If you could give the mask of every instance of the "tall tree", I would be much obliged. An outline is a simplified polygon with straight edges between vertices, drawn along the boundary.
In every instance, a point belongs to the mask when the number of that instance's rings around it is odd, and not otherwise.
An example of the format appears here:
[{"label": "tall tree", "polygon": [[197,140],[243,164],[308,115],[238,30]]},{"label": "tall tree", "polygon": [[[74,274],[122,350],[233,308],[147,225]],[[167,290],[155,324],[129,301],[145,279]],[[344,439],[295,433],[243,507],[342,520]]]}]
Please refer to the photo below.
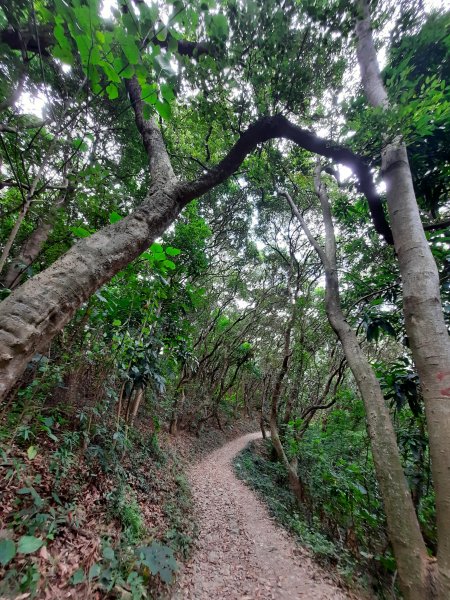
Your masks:
[{"label": "tall tree", "polygon": [[[382,154],[382,175],[385,182],[390,219],[403,285],[403,303],[406,328],[412,352],[422,385],[428,423],[434,482],[436,487],[436,497],[438,528],[438,559],[439,595],[443,598],[450,596],[450,478],[450,414],[449,409],[450,385],[450,341],[441,306],[439,274],[424,232],[415,195],[406,147],[402,138],[384,140]],[[371,23],[368,3],[363,0],[358,3],[359,15],[356,26],[358,62],[360,66],[362,82],[367,99],[372,106],[385,110],[389,110],[389,100],[381,77],[373,41]]]}]

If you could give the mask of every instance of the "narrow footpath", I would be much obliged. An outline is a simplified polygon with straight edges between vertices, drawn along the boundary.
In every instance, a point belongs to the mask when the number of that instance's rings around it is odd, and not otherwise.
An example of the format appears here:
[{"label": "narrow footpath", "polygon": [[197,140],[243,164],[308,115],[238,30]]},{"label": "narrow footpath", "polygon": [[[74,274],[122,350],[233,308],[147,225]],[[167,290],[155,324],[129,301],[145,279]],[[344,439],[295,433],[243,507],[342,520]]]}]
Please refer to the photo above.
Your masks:
[{"label": "narrow footpath", "polygon": [[172,596],[173,600],[191,599],[200,600],[260,600],[306,599],[311,600],[348,600],[352,597],[338,587],[310,557],[307,551],[299,548],[286,532],[276,525],[267,510],[250,489],[245,486],[235,475],[231,464],[234,457],[251,441],[260,437],[259,433],[251,433],[232,441],[209,455],[190,470],[189,477],[193,491],[200,527],[198,544],[192,560],[185,566]]}]

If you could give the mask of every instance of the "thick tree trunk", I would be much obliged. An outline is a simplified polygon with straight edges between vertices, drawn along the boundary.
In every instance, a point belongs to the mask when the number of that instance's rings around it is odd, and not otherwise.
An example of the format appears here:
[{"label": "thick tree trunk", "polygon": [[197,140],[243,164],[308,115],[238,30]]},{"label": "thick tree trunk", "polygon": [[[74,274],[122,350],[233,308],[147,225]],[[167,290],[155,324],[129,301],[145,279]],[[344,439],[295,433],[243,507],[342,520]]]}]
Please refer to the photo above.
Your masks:
[{"label": "thick tree trunk", "polygon": [[158,191],[153,191],[147,201],[131,215],[118,222],[103,229],[89,237],[79,241],[62,257],[46,270],[26,282],[2,302],[0,317],[0,397],[13,385],[35,352],[46,345],[53,336],[70,320],[77,309],[102,285],[113,277],[117,272],[142,253],[166,228],[176,217],[181,209],[173,188],[169,184]]},{"label": "thick tree trunk", "polygon": [[[450,342],[442,311],[438,271],[424,233],[415,196],[406,148],[402,140],[398,139],[385,144],[382,153],[382,174],[386,185],[389,214],[403,285],[403,304],[406,330],[415,363],[420,379],[425,405],[429,436],[433,479],[436,495],[438,549],[437,556],[440,599],[450,599]],[[367,99],[372,106],[388,108],[388,98],[381,78],[372,36],[370,17],[367,1],[363,0],[359,3],[360,17],[356,26],[358,42],[357,50],[364,89]]]},{"label": "thick tree trunk", "polygon": [[406,600],[422,600],[430,597],[428,585],[428,564],[426,548],[421,533],[408,485],[402,467],[394,430],[380,385],[360,346],[355,334],[346,321],[341,307],[336,260],[336,247],[334,230],[328,198],[320,179],[320,164],[316,170],[315,181],[316,191],[321,203],[326,233],[325,250],[316,241],[289,195],[285,194],[293,211],[299,220],[310,242],[316,250],[324,266],[326,279],[326,311],[330,324],[341,342],[347,362],[352,372],[364,403],[368,428],[375,468],[383,499],[389,534],[397,564],[401,588]]}]

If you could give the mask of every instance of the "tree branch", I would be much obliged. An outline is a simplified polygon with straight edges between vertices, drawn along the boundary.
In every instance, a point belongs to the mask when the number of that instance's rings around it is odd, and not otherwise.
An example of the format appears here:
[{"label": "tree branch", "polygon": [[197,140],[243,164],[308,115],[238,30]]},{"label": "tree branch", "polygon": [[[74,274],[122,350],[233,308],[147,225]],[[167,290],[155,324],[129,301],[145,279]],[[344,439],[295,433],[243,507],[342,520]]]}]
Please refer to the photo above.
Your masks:
[{"label": "tree branch", "polygon": [[[41,25],[36,32],[25,29],[18,31],[11,27],[0,31],[0,41],[8,45],[11,49],[20,50],[24,48],[29,51],[35,53],[41,53],[42,56],[50,56],[49,48],[55,44],[54,36],[50,27],[46,27]],[[180,55],[196,58],[204,54],[214,54],[214,46],[208,43],[202,42],[193,42],[185,40],[177,40],[177,50]],[[164,49],[168,48],[169,40],[160,41],[156,36],[147,41]]]},{"label": "tree branch", "polygon": [[145,120],[143,114],[143,105],[141,95],[141,88],[135,75],[130,79],[125,79],[125,85],[130,98],[135,117],[136,126],[141,135],[145,149],[149,159],[150,173],[152,177],[152,185],[159,184],[163,185],[171,180],[175,180],[175,176],[172,167],[161,132],[153,119]]},{"label": "tree branch", "polygon": [[272,117],[263,117],[250,126],[240,137],[224,159],[217,165],[201,176],[195,181],[181,184],[179,189],[180,199],[183,205],[200,196],[224,181],[237,170],[246,157],[250,153],[260,144],[272,139],[283,138],[291,141],[306,150],[331,159],[350,168],[358,179],[360,191],[366,196],[370,210],[377,232],[381,234],[389,245],[393,243],[391,230],[386,220],[381,200],[376,190],[369,165],[360,157],[347,148],[336,144],[331,141],[320,138],[313,132],[303,129],[292,123],[284,115],[279,114]]},{"label": "tree branch", "polygon": [[444,229],[450,226],[450,218],[443,221],[437,222],[436,223],[424,224],[423,227],[425,231],[432,231]]}]

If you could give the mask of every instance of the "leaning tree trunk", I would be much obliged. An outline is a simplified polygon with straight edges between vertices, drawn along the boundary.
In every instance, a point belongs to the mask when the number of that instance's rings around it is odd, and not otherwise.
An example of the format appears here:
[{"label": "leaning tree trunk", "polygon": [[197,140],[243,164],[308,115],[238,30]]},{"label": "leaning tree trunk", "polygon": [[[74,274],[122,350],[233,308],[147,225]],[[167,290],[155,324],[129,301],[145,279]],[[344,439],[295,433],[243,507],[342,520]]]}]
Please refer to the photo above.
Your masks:
[{"label": "leaning tree trunk", "polygon": [[[438,550],[437,555],[439,597],[447,600],[450,596],[450,341],[442,310],[438,270],[425,236],[415,196],[405,143],[400,139],[385,142],[382,153],[382,173],[386,186],[389,215],[403,286],[403,306],[406,330],[411,350],[419,376],[425,405],[429,436],[433,479],[436,496]],[[358,44],[357,52],[365,94],[369,103],[375,107],[389,108],[389,102],[380,73],[373,41],[368,4],[366,0],[361,0],[359,4],[360,16],[356,26]]]},{"label": "leaning tree trunk", "polygon": [[0,399],[6,394],[18,380],[35,352],[46,346],[71,318],[77,309],[99,288],[146,249],[175,219],[183,207],[223,182],[236,171],[243,161],[259,144],[275,138],[289,139],[306,150],[320,154],[352,167],[357,174],[361,189],[367,197],[377,230],[389,240],[390,236],[374,185],[370,170],[363,160],[348,149],[321,138],[292,124],[282,115],[261,118],[244,131],[226,156],[215,166],[191,182],[179,182],[175,176],[161,133],[155,123],[144,119],[140,88],[136,77],[125,81],[135,114],[136,123],[148,155],[152,185],[146,200],[130,215],[117,223],[106,227],[86,239],[81,240],[51,266],[25,283],[0,304]]},{"label": "leaning tree trunk", "polygon": [[31,266],[40,254],[52,231],[56,220],[59,208],[64,204],[71,189],[68,187],[61,191],[50,210],[50,214],[45,218],[39,221],[36,227],[22,245],[18,254],[12,259],[5,276],[3,283],[5,287],[12,290],[20,285],[23,275],[27,268]]},{"label": "leaning tree trunk", "polygon": [[26,282],[2,302],[0,317],[0,397],[11,388],[35,352],[47,345],[49,340],[71,319],[75,312],[97,289],[138,256],[157,238],[176,217],[181,209],[172,187],[169,183],[159,189],[154,189],[145,203],[131,215],[116,223],[104,228],[90,237],[78,241],[69,251],[46,270]]},{"label": "leaning tree trunk", "polygon": [[315,188],[321,203],[325,228],[325,251],[318,243],[311,233],[302,216],[289,195],[285,195],[294,213],[300,222],[311,244],[315,249],[325,269],[326,283],[326,311],[330,324],[341,342],[347,362],[352,372],[364,403],[368,428],[375,468],[383,500],[389,534],[397,564],[401,589],[406,600],[423,600],[430,597],[427,585],[428,579],[428,565],[426,547],[422,537],[407,481],[402,468],[396,437],[380,385],[360,346],[355,334],[346,321],[340,303],[339,286],[336,259],[336,246],[330,206],[326,192],[320,180],[320,164],[315,172]]}]

